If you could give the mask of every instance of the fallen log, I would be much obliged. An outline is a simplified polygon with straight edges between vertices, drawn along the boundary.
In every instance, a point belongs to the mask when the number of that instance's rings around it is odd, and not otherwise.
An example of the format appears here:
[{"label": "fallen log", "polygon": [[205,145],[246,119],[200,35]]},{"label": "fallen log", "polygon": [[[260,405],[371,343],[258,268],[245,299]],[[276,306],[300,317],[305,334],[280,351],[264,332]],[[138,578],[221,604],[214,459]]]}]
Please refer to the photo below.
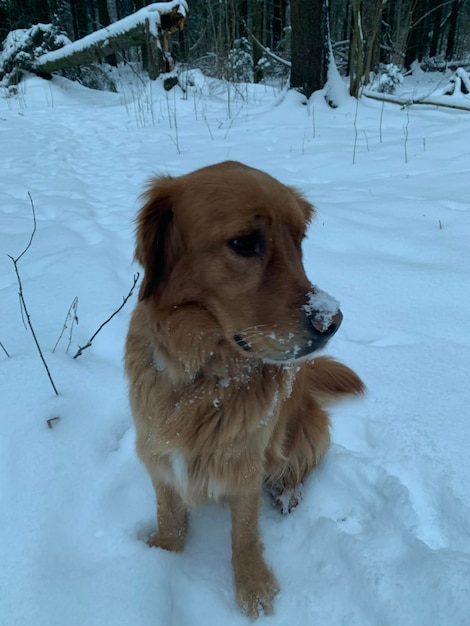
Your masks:
[{"label": "fallen log", "polygon": [[152,49],[153,68],[149,72],[154,79],[165,68],[168,39],[171,34],[182,29],[188,14],[188,8],[185,0],[173,0],[169,2],[154,3],[108,26],[88,35],[57,50],[44,54],[35,61],[32,70],[40,74],[49,74],[54,71],[62,70],[81,65],[86,65],[134,46],[146,44]]},{"label": "fallen log", "polygon": [[374,92],[370,90],[362,90],[361,95],[371,99],[388,102],[400,105],[403,107],[414,105],[426,105],[442,107],[456,109],[466,111],[470,111],[470,100],[468,106],[459,103],[451,102],[445,102],[440,99],[430,97],[418,99],[410,98],[402,98],[392,95]]}]

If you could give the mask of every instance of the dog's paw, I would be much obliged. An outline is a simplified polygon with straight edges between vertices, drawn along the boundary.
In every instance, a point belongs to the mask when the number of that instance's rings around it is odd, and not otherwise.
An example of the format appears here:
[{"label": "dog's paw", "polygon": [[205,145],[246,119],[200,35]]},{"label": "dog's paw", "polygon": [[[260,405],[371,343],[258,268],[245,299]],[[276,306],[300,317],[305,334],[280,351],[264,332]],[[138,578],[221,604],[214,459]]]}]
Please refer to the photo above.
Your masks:
[{"label": "dog's paw", "polygon": [[237,601],[243,613],[244,613],[253,620],[263,615],[273,615],[273,601],[280,589],[272,570],[266,567],[262,575],[258,578],[250,577],[251,578],[238,583],[236,593]]},{"label": "dog's paw", "polygon": [[303,486],[301,482],[293,488],[287,488],[282,490],[272,487],[269,490],[272,500],[274,506],[279,509],[282,514],[286,515],[292,512],[300,503],[303,498]]},{"label": "dog's paw", "polygon": [[164,535],[158,532],[156,532],[147,539],[147,543],[149,547],[153,548],[160,548],[169,551],[175,552],[179,552],[183,551],[184,547],[184,537],[180,536],[170,535]]}]

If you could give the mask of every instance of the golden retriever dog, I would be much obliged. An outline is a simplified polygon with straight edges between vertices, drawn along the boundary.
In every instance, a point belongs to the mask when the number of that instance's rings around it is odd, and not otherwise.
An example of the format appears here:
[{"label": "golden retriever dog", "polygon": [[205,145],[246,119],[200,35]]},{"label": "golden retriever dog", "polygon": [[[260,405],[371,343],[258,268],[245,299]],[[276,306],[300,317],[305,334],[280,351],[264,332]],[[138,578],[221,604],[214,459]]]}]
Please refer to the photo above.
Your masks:
[{"label": "golden retriever dog", "polygon": [[274,502],[286,513],[298,504],[301,483],[322,458],[329,445],[329,417],[324,405],[351,394],[360,394],[364,388],[361,379],[345,365],[324,356],[312,358],[337,331],[343,317],[335,300],[310,283],[303,268],[301,244],[315,209],[299,193],[263,172],[237,162],[224,162],[178,177],[156,177],[149,186],[137,220],[135,257],[145,270],[137,304],[130,323],[125,352],[125,364],[130,386],[130,401],[136,427],[138,454],[150,474],[157,497],[157,530],[148,545],[181,552],[188,532],[189,508],[211,499],[229,502],[232,522],[232,557],[237,603],[251,617],[272,613],[272,603],[279,589],[273,570],[265,563],[258,525],[263,485],[272,494]]}]

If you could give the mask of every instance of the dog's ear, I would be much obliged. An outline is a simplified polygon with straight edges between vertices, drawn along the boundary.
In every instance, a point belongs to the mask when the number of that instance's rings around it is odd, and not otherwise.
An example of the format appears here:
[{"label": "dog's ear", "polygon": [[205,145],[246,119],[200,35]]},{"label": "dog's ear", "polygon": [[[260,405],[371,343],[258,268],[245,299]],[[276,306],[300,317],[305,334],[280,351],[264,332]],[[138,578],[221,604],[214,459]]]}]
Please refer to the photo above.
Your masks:
[{"label": "dog's ear", "polygon": [[297,189],[293,187],[289,187],[302,211],[303,211],[305,218],[305,222],[308,227],[315,214],[315,207],[305,199],[305,198]]},{"label": "dog's ear", "polygon": [[172,228],[175,179],[171,177],[159,177],[150,181],[147,189],[141,197],[145,202],[137,217],[135,259],[143,266],[144,274],[139,293],[139,300],[143,300],[149,297],[158,287],[164,279],[169,267],[169,245],[168,241]]}]

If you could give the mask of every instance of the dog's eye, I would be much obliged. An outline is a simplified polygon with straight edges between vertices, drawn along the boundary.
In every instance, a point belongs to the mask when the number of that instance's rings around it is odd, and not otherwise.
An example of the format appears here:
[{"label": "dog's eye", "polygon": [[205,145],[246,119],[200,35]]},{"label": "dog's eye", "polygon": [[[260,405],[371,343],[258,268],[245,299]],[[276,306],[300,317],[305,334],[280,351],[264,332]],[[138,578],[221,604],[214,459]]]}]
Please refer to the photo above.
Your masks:
[{"label": "dog's eye", "polygon": [[253,231],[253,232],[230,239],[227,242],[228,247],[238,254],[247,257],[258,256],[262,254],[264,250],[264,238],[260,231]]}]

